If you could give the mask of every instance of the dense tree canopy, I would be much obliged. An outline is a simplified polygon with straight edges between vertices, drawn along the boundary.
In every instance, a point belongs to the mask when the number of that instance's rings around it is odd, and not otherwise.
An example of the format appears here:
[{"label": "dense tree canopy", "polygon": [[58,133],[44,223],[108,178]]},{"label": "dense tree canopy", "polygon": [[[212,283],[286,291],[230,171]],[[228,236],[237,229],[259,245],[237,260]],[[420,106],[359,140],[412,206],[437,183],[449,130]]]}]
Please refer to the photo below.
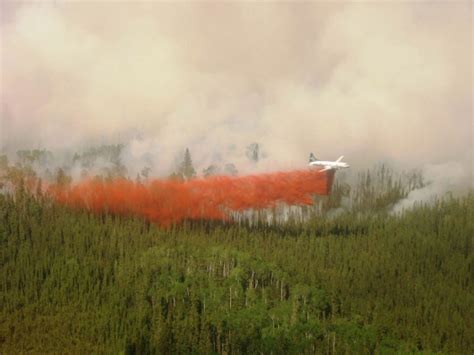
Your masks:
[{"label": "dense tree canopy", "polygon": [[354,353],[436,352],[469,353],[473,348],[473,320],[474,299],[472,286],[474,258],[472,247],[474,195],[440,201],[431,206],[420,206],[402,215],[346,213],[331,218],[318,216],[302,222],[292,219],[280,224],[263,223],[264,219],[230,224],[196,221],[166,229],[160,229],[142,220],[72,211],[52,203],[45,196],[35,196],[18,189],[15,196],[0,196],[0,352],[67,352],[186,353]]}]

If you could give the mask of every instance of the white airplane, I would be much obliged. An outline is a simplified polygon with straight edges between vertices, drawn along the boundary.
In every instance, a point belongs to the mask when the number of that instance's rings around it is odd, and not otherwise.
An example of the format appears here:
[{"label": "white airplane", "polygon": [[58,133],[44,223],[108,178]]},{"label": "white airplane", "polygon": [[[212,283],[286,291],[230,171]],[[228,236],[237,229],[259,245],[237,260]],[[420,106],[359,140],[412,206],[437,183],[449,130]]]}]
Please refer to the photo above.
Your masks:
[{"label": "white airplane", "polygon": [[336,161],[323,161],[316,158],[313,153],[310,153],[309,160],[309,164],[307,164],[311,167],[323,167],[321,171],[321,172],[333,169],[334,170],[351,167],[350,166],[350,165],[344,162],[341,161],[343,160],[344,156],[339,157]]}]

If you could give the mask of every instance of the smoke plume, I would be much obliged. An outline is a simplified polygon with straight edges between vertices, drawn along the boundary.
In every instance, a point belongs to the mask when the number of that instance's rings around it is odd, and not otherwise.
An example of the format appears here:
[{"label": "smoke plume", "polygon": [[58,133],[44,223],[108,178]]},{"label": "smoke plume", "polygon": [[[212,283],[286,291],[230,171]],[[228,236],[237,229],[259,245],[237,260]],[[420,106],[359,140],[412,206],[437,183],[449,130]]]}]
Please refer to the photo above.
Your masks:
[{"label": "smoke plume", "polygon": [[391,210],[392,213],[398,213],[411,208],[416,204],[424,203],[429,204],[433,202],[437,199],[443,198],[447,194],[451,194],[451,196],[455,196],[465,192],[466,187],[472,187],[472,176],[466,168],[461,163],[445,163],[447,164],[429,165],[425,166],[423,170],[423,176],[426,184],[421,188],[410,191],[407,197],[399,201]]},{"label": "smoke plume", "polygon": [[[323,158],[334,159],[344,153],[353,166],[368,167],[381,160],[409,167],[453,161],[472,161],[472,2],[366,2],[242,3],[91,2],[1,1],[1,99],[0,147],[6,150],[34,148],[67,149],[101,144],[128,143],[123,157],[135,172],[149,161],[153,162],[155,176],[166,175],[173,169],[176,157],[188,146],[198,171],[220,160],[233,163],[244,173],[302,167],[310,151]],[[244,147],[258,141],[268,154],[258,165],[249,164]]]}]

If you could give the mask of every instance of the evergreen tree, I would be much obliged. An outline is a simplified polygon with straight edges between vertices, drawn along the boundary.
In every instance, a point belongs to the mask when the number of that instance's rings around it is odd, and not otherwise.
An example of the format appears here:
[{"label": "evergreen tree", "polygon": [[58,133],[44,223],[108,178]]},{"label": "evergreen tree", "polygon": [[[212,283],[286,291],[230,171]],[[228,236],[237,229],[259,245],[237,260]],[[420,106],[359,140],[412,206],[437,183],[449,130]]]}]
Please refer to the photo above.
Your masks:
[{"label": "evergreen tree", "polygon": [[188,148],[186,148],[183,161],[180,167],[180,171],[179,172],[183,177],[185,180],[189,180],[195,177],[196,176],[196,172],[193,166],[190,152]]}]

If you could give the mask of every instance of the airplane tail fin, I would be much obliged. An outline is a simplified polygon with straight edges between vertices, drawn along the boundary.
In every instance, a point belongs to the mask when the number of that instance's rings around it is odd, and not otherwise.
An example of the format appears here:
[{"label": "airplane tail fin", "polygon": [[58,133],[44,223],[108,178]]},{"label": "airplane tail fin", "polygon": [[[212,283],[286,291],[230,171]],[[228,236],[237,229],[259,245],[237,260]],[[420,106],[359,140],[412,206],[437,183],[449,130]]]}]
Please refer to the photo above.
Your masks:
[{"label": "airplane tail fin", "polygon": [[335,161],[338,162],[342,161],[342,160],[344,157],[345,156],[341,156]]},{"label": "airplane tail fin", "polygon": [[310,163],[318,160],[314,155],[313,153],[310,153],[309,160]]}]

